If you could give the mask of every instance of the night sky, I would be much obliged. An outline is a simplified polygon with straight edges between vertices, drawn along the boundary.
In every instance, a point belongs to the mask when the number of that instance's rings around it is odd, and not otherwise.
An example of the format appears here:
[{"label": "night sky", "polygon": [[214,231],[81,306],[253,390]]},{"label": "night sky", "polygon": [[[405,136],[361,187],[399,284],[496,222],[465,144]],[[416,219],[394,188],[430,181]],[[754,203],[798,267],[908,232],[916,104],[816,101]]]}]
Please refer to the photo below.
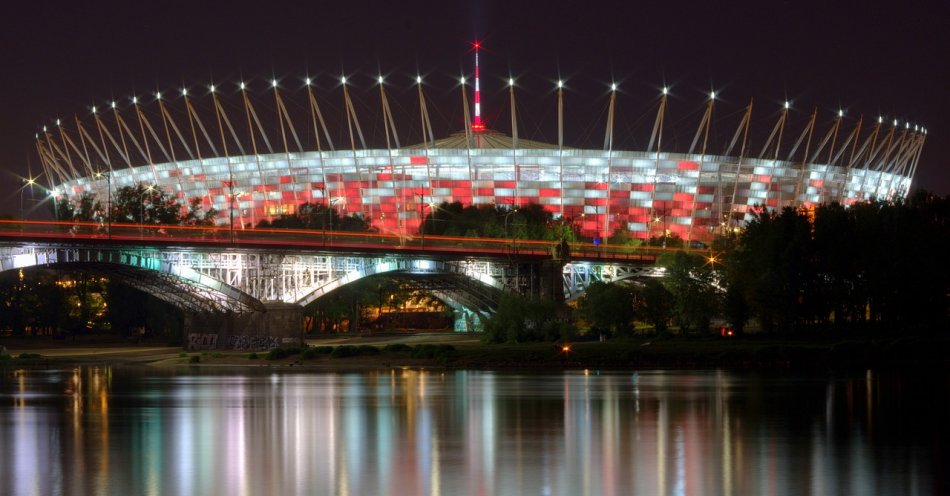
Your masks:
[{"label": "night sky", "polygon": [[664,148],[685,151],[698,124],[710,89],[718,93],[710,151],[720,153],[728,143],[750,98],[755,98],[751,149],[757,154],[787,98],[794,104],[784,144],[786,151],[817,106],[820,133],[831,125],[839,108],[846,110],[846,131],[864,114],[867,127],[880,115],[926,126],[929,132],[914,184],[942,195],[950,194],[950,94],[950,9],[947,2],[716,2],[689,3],[620,1],[616,2],[382,2],[357,0],[346,2],[115,2],[9,2],[0,18],[0,167],[4,172],[0,190],[0,212],[18,214],[20,177],[42,170],[34,148],[33,133],[58,118],[87,117],[93,104],[105,107],[112,98],[128,107],[130,96],[205,87],[212,79],[232,94],[241,78],[267,102],[267,81],[276,76],[287,98],[300,97],[303,77],[312,76],[326,113],[342,117],[342,95],[337,83],[340,73],[348,75],[359,114],[375,144],[372,121],[380,121],[376,76],[383,73],[404,144],[420,140],[414,76],[422,73],[437,138],[462,128],[458,75],[473,73],[470,40],[483,39],[482,71],[483,109],[490,127],[509,133],[506,80],[516,77],[520,136],[556,143],[555,80],[565,79],[566,145],[602,147],[610,82],[617,82],[617,149],[646,149],[661,86],[671,87]]}]

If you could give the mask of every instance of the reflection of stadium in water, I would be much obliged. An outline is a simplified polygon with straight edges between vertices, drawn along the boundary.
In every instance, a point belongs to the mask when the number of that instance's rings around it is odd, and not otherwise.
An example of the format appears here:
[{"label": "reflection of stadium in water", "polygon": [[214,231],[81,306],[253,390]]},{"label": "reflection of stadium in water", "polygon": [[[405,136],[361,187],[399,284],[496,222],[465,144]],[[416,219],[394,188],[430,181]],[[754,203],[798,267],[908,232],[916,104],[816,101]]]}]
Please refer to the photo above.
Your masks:
[{"label": "reflection of stadium in water", "polygon": [[[94,108],[89,121],[46,128],[37,135],[37,148],[54,195],[75,198],[90,191],[105,199],[114,189],[139,183],[155,184],[186,203],[192,196],[225,214],[217,221],[227,223],[233,210],[235,227],[248,227],[294,210],[302,203],[330,204],[344,213],[364,215],[383,233],[415,234],[432,205],[444,202],[508,205],[541,204],[556,216],[572,219],[586,236],[602,236],[624,228],[641,238],[660,235],[666,230],[687,239],[707,239],[720,230],[741,225],[756,205],[770,208],[797,207],[832,201],[848,204],[861,199],[903,197],[910,188],[927,130],[904,122],[878,120],[871,126],[845,126],[842,112],[828,129],[817,129],[817,110],[803,129],[786,132],[788,102],[764,144],[748,140],[752,108],[750,104],[724,153],[716,156],[707,146],[716,94],[712,94],[688,151],[676,152],[662,149],[667,94],[664,88],[646,151],[614,150],[614,88],[611,92],[604,149],[577,149],[554,143],[518,139],[517,115],[512,114],[512,136],[487,130],[481,120],[477,79],[474,118],[470,116],[465,83],[460,86],[467,129],[439,140],[434,137],[421,81],[417,80],[420,130],[402,129],[423,137],[418,144],[402,147],[383,83],[379,85],[382,116],[370,129],[386,136],[381,145],[368,145],[345,80],[341,84],[346,112],[332,121],[345,129],[344,146],[335,143],[308,78],[305,105],[287,105],[277,80],[273,82],[273,101],[255,103],[243,82],[238,105],[212,85],[200,99],[183,90],[173,98],[156,93],[147,105],[135,98],[126,109],[113,102],[108,112]],[[563,137],[563,118],[558,118],[559,137]],[[265,110],[278,118],[262,120]],[[557,116],[564,115],[560,97]]]},{"label": "reflection of stadium in water", "polygon": [[[0,464],[0,494],[58,494],[66,487],[87,488],[89,493],[137,494],[144,487],[154,494],[652,494],[940,494],[940,446],[933,442],[933,429],[947,409],[933,397],[944,390],[938,382],[894,373],[842,374],[833,378],[801,378],[789,373],[740,373],[724,371],[559,372],[519,374],[484,371],[391,369],[360,373],[193,372],[146,367],[78,368],[71,370],[20,370],[0,385],[0,395],[11,400],[0,405],[0,456],[11,462]],[[909,410],[927,412],[922,423],[888,422]]]}]

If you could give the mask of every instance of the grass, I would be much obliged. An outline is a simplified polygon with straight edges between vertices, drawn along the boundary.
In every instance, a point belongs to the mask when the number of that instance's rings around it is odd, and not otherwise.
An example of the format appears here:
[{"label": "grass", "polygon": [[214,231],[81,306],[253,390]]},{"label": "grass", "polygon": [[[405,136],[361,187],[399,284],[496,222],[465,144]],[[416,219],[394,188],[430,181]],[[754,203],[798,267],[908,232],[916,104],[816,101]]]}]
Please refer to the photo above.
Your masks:
[{"label": "grass", "polygon": [[[175,352],[179,359],[170,360],[168,364],[227,365],[264,365],[272,362],[331,369],[353,367],[362,369],[399,366],[418,367],[443,367],[455,369],[540,370],[577,369],[628,369],[723,368],[742,369],[803,367],[817,369],[892,367],[947,367],[950,363],[950,336],[936,333],[928,335],[909,336],[807,335],[751,335],[733,338],[709,336],[640,336],[624,339],[612,339],[605,343],[590,341],[572,342],[567,352],[553,343],[521,343],[481,344],[473,339],[454,341],[452,345],[433,343],[408,344],[397,343],[375,346],[361,343],[295,348],[280,348],[266,352],[213,351],[196,353]],[[21,366],[51,359],[31,353],[9,353],[0,357],[0,367]],[[55,361],[67,361],[71,358],[51,358]]]},{"label": "grass", "polygon": [[572,343],[568,352],[551,343],[535,343],[459,346],[445,364],[454,368],[749,368],[819,367],[824,368],[886,366],[928,366],[949,363],[950,338],[939,337],[922,340],[910,338],[873,339],[859,338],[767,337],[727,338],[710,337],[636,338],[625,340],[611,340],[606,343],[592,342]]}]

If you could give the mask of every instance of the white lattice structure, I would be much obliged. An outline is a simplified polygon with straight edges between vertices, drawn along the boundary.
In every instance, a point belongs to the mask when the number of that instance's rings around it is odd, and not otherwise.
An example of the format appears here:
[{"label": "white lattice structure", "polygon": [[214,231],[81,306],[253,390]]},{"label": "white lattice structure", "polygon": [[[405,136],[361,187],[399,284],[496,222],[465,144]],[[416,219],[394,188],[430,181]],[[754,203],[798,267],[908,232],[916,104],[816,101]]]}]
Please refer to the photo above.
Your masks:
[{"label": "white lattice structure", "polygon": [[[273,82],[272,126],[264,126],[245,83],[226,106],[224,93],[213,85],[190,94],[187,89],[124,102],[112,102],[109,111],[96,109],[84,120],[44,127],[35,143],[53,196],[77,199],[88,192],[108,200],[116,188],[151,183],[185,203],[193,197],[225,214],[218,221],[243,228],[293,212],[304,202],[331,205],[345,214],[361,214],[383,233],[410,235],[417,233],[428,209],[442,202],[508,205],[539,204],[556,216],[572,219],[586,237],[606,236],[621,228],[639,239],[669,233],[687,239],[707,240],[724,227],[735,227],[747,220],[754,206],[777,209],[835,201],[845,204],[869,199],[902,197],[908,193],[925,140],[927,130],[909,123],[879,119],[868,127],[859,119],[849,130],[842,111],[827,130],[819,130],[817,109],[800,133],[784,136],[790,108],[787,102],[765,143],[752,144],[748,138],[753,106],[749,104],[728,146],[714,151],[708,141],[716,96],[712,93],[689,149],[676,151],[662,149],[667,93],[662,94],[649,143],[645,150],[620,150],[614,148],[615,85],[611,88],[604,149],[576,149],[564,145],[562,86],[558,85],[558,143],[531,141],[518,137],[517,115],[512,111],[510,136],[491,131],[479,120],[462,131],[436,140],[429,118],[421,79],[417,81],[421,119],[422,142],[403,147],[382,79],[379,83],[382,120],[371,127],[386,139],[367,144],[345,78],[341,84],[345,115],[334,120],[346,125],[348,146],[335,147],[311,82],[294,96]],[[308,108],[307,116],[289,111],[284,98],[300,100],[290,109]],[[464,79],[461,86],[465,120],[470,121]],[[226,108],[242,108],[242,115],[229,117]],[[420,119],[404,117],[414,130]],[[515,97],[513,81],[509,91],[513,110]],[[793,144],[783,150],[783,138]]]},{"label": "white lattice structure", "polygon": [[[499,295],[507,291],[537,294],[539,286],[538,261],[511,260],[507,258],[490,258],[440,259],[409,255],[315,253],[199,248],[193,249],[81,245],[50,242],[45,244],[5,242],[0,245],[0,270],[14,270],[35,267],[52,267],[101,273],[120,280],[189,311],[236,312],[263,311],[263,303],[278,302],[306,305],[344,285],[373,275],[410,276],[418,280],[435,281],[422,285],[455,309],[484,315],[492,311]],[[575,262],[565,264],[562,270],[564,297],[574,299],[593,281],[616,281],[632,277],[654,277],[663,274],[651,266],[610,263]]]}]

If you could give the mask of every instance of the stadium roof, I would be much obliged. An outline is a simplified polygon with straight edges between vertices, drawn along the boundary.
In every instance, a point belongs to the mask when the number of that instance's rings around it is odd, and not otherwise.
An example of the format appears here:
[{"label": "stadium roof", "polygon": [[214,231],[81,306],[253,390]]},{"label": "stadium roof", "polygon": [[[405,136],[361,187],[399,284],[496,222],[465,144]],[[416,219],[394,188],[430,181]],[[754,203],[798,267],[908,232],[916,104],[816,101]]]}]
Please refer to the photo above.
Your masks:
[{"label": "stadium roof", "polygon": [[[480,132],[472,133],[474,148],[487,149],[510,149],[515,148],[512,137],[497,131],[487,130]],[[466,132],[458,132],[444,138],[438,139],[427,144],[429,149],[463,149],[468,148]],[[518,138],[517,143],[517,149],[558,149],[558,145],[543,142]],[[404,147],[408,149],[421,149],[426,147],[422,142]]]}]

